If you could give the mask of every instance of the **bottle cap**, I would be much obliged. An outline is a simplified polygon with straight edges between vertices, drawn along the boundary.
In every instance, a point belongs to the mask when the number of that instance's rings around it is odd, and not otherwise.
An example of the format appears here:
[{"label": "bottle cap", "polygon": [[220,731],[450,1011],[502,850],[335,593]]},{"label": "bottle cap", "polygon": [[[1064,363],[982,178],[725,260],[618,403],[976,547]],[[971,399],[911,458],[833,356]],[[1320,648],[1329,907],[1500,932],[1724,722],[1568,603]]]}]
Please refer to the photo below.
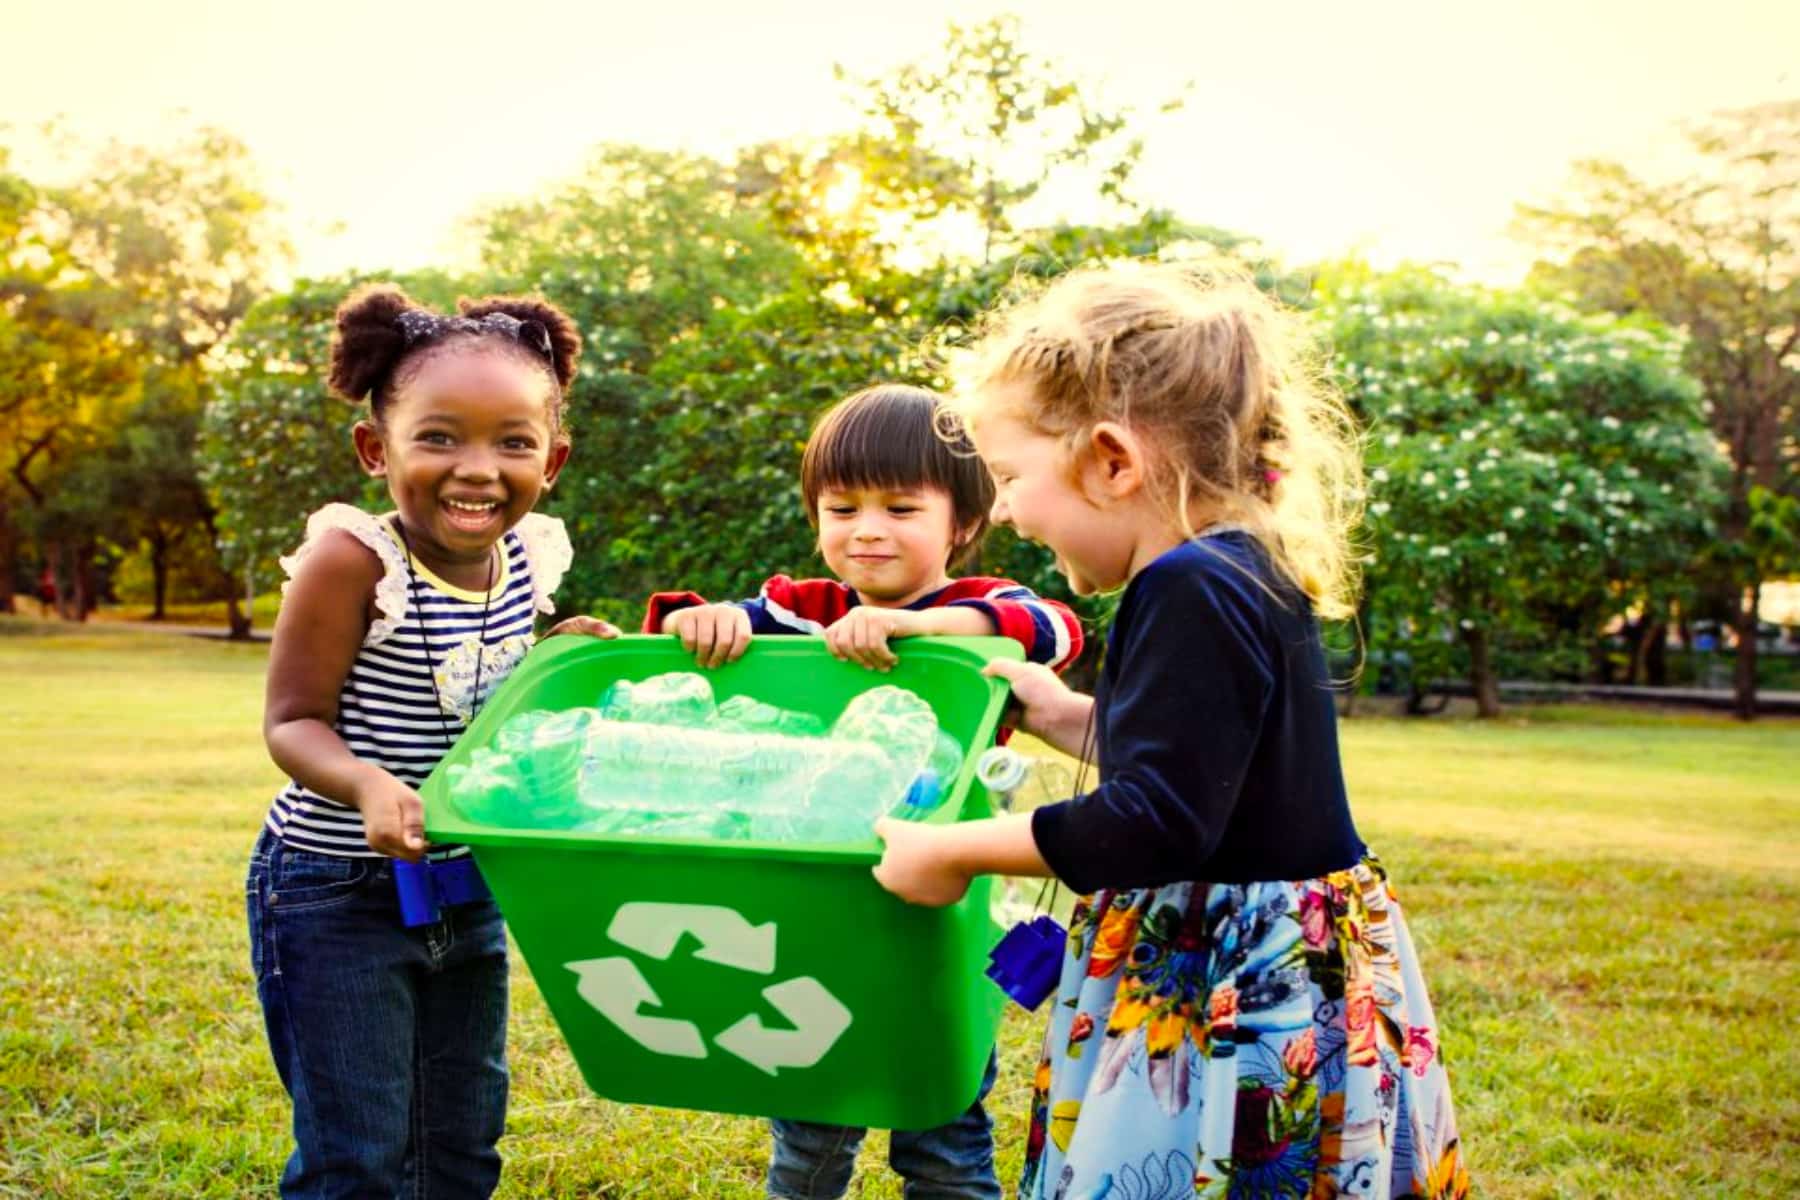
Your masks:
[{"label": "bottle cap", "polygon": [[1028,766],[1024,757],[1011,749],[1001,746],[995,746],[983,752],[977,762],[976,775],[980,783],[992,793],[1002,797],[1007,797],[1022,785],[1028,773]]},{"label": "bottle cap", "polygon": [[919,772],[910,785],[902,803],[903,809],[924,810],[935,807],[939,799],[939,778],[937,772],[928,768]]}]

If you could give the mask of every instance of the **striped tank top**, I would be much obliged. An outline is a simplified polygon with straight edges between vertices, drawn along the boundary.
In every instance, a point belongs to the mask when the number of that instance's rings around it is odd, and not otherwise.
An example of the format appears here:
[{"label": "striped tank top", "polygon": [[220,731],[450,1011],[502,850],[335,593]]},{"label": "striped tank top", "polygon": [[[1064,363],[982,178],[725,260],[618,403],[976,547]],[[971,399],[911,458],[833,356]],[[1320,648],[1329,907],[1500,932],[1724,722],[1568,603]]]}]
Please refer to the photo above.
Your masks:
[{"label": "striped tank top", "polygon": [[[388,520],[336,503],[312,516],[302,548],[281,562],[290,575],[321,535],[333,528],[349,532],[380,555],[385,572],[376,589],[376,615],[340,691],[334,729],[357,758],[378,765],[414,789],[424,781],[485,700],[531,648],[535,613],[551,611],[550,593],[569,564],[570,549],[560,521],[532,513],[500,539],[496,580],[487,594],[453,587],[414,561],[409,572],[406,553]],[[286,844],[304,850],[346,857],[378,857],[367,844],[359,811],[289,780],[276,796],[266,818],[267,827]]]}]

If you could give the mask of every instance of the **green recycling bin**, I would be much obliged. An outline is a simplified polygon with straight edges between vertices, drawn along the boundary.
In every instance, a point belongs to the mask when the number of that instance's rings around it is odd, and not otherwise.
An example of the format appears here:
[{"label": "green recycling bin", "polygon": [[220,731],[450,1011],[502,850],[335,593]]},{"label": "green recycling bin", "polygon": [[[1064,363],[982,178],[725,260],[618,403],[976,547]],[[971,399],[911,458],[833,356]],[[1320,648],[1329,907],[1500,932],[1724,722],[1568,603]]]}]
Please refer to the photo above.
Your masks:
[{"label": "green recycling bin", "polygon": [[[560,636],[538,645],[496,694],[422,787],[429,838],[468,844],[588,1085],[609,1100],[894,1129],[928,1129],[958,1116],[976,1096],[1005,998],[983,975],[998,930],[989,915],[990,879],[978,879],[963,902],[940,910],[910,906],[881,889],[870,874],[881,853],[877,839],[820,845],[663,839],[586,832],[505,828],[466,819],[450,796],[446,775],[518,712],[594,705],[612,682],[696,669],[675,638],[629,635],[612,641]],[[720,701],[739,694],[832,720],[857,693],[885,683],[908,688],[930,704],[942,728],[966,747],[962,770],[929,821],[947,822],[991,815],[989,796],[974,779],[974,761],[994,738],[1006,697],[1005,683],[979,674],[993,657],[1022,658],[1018,643],[1002,638],[910,638],[897,648],[901,664],[885,675],[835,660],[817,638],[755,640],[740,661],[706,673]]]}]

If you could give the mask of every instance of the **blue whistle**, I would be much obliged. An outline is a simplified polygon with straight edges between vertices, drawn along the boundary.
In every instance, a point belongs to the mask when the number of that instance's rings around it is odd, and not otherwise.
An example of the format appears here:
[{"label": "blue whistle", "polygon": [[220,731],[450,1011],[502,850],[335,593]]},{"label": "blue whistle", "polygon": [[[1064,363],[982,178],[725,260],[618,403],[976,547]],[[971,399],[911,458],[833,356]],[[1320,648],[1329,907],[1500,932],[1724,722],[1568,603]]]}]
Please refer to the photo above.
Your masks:
[{"label": "blue whistle", "polygon": [[492,895],[470,854],[460,857],[416,863],[400,860],[394,862],[394,878],[404,926],[413,927],[437,922],[441,917],[440,908],[488,898]]},{"label": "blue whistle", "polygon": [[1058,985],[1067,932],[1055,919],[1047,915],[1041,915],[1030,921],[1015,925],[990,952],[990,965],[985,972],[1010,998],[1028,1010],[1036,1010]]}]

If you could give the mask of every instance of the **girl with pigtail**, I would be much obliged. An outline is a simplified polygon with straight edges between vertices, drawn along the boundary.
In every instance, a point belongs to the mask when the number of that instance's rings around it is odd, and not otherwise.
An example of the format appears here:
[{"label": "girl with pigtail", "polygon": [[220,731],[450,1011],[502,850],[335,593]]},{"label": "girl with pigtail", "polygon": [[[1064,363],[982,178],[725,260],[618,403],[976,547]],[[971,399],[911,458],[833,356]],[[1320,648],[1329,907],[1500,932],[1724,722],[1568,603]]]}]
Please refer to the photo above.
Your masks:
[{"label": "girl with pigtail", "polygon": [[[281,563],[289,575],[269,661],[264,728],[269,753],[290,779],[273,800],[251,858],[246,896],[253,963],[272,1056],[293,1104],[294,1146],[279,1187],[284,1197],[487,1197],[497,1184],[506,1098],[507,949],[501,917],[491,898],[449,906],[429,925],[402,925],[393,861],[452,858],[467,848],[426,844],[418,786],[525,652],[572,555],[561,522],[531,511],[569,457],[562,403],[580,352],[580,335],[567,315],[543,300],[499,297],[461,302],[454,317],[435,313],[389,285],[354,292],[339,308],[329,374],[332,389],[370,409],[352,436],[362,468],[385,481],[395,510],[381,515],[334,503],[311,515],[302,545]],[[549,631],[617,636],[604,622],[577,616]]]},{"label": "girl with pigtail", "polygon": [[1353,612],[1350,545],[1360,463],[1353,425],[1310,361],[1299,324],[1242,276],[1225,270],[1113,267],[1076,272],[991,320],[959,372],[953,433],[968,436],[997,483],[993,518],[1050,547],[1076,593],[1122,590],[1096,694],[1077,694],[1039,665],[994,662],[987,670],[1010,681],[1027,730],[1074,755],[1096,750],[1101,781],[1092,792],[1024,814],[951,826],[883,821],[879,882],[906,900],[929,905],[955,903],[978,873],[1055,875],[1080,893],[1036,1081],[1021,1198],[1084,1200],[1101,1197],[1464,1197],[1469,1187],[1442,1057],[1442,1039],[1397,896],[1351,820],[1339,758],[1332,691],[1317,620]]}]

